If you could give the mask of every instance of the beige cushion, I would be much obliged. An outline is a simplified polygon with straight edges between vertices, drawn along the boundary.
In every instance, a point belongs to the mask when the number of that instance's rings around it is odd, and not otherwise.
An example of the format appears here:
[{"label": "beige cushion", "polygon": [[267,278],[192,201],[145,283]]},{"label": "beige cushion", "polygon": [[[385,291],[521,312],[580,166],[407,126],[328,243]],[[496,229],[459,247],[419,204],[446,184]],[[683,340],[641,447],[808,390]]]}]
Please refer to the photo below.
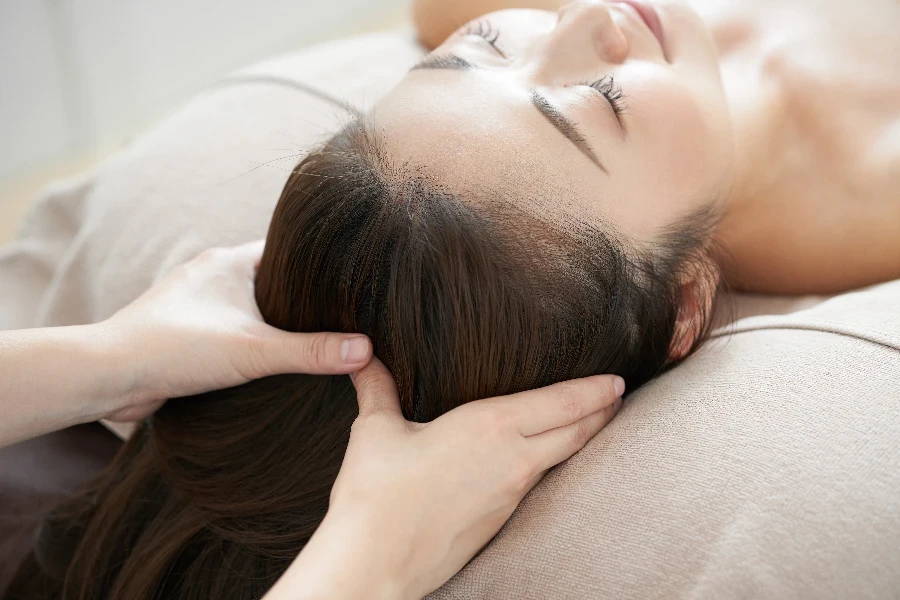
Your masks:
[{"label": "beige cushion", "polygon": [[645,386],[630,398],[616,419],[573,458],[550,473],[530,494],[491,545],[432,598],[810,598],[899,598],[900,590],[900,280],[862,293],[845,295],[789,316],[749,318],[736,324],[734,335],[721,337],[682,366]]},{"label": "beige cushion", "polygon": [[[900,589],[900,281],[832,299],[737,297],[737,321],[695,358],[634,394],[616,419],[579,454],[552,472],[529,496],[495,540],[432,598],[898,598]],[[342,101],[365,108],[392,86],[421,53],[406,30],[319,46],[248,68],[205,90],[90,174],[48,189],[36,203],[18,240],[0,252],[0,328],[81,323],[103,319],[137,296],[161,274],[207,247],[262,238],[287,174],[304,149],[326,137],[346,119]]]}]

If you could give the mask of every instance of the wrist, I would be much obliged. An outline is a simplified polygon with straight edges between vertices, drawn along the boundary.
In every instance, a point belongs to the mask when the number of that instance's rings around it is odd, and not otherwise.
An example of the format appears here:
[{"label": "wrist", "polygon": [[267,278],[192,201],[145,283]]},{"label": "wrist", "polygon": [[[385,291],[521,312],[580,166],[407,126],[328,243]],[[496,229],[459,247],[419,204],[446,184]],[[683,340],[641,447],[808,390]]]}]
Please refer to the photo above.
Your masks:
[{"label": "wrist", "polygon": [[365,599],[401,600],[418,598],[410,593],[402,576],[404,570],[391,550],[393,538],[389,535],[376,531],[376,524],[353,515],[338,515],[330,511],[299,556],[284,576],[297,584],[294,589],[303,591],[295,594],[292,598],[306,600],[325,598],[346,600]]},{"label": "wrist", "polygon": [[97,363],[104,366],[97,379],[96,400],[94,408],[96,413],[93,420],[104,418],[138,404],[147,394],[140,384],[132,345],[112,322],[108,320],[88,326],[90,333],[83,336],[87,352],[90,352]]}]

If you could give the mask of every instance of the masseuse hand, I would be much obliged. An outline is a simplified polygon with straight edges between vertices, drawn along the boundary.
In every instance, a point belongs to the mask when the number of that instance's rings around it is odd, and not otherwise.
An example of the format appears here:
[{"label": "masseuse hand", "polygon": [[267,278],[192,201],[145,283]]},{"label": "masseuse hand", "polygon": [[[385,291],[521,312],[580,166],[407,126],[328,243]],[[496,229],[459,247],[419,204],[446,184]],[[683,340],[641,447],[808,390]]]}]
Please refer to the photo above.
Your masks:
[{"label": "masseuse hand", "polygon": [[106,416],[113,420],[138,420],[154,412],[167,398],[190,395],[241,384],[256,378],[283,373],[337,374],[353,372],[367,363],[371,355],[371,344],[365,336],[330,333],[290,333],[265,324],[254,299],[254,280],[264,243],[260,241],[232,248],[209,250],[187,263],[176,268],[139,298],[102,324],[108,334],[129,357],[122,363],[134,367],[125,373],[128,405]]},{"label": "masseuse hand", "polygon": [[339,374],[357,371],[368,363],[372,346],[366,336],[330,333],[289,333],[264,324],[254,299],[254,276],[263,248],[262,241],[234,248],[209,251],[172,271],[137,300],[99,324],[0,331],[0,447],[69,426],[105,418],[124,421],[141,419],[155,411],[168,399],[238,385],[255,378],[282,373]]},{"label": "masseuse hand", "polygon": [[[625,382],[611,376],[595,376],[512,395],[467,403],[426,424],[407,422],[402,415],[393,376],[377,358],[355,376],[360,413],[352,428],[349,446],[333,489],[327,517],[272,594],[271,598],[420,598],[446,582],[496,534],[525,495],[549,469],[578,451],[613,418],[620,405]],[[277,595],[292,585],[293,595]]]}]

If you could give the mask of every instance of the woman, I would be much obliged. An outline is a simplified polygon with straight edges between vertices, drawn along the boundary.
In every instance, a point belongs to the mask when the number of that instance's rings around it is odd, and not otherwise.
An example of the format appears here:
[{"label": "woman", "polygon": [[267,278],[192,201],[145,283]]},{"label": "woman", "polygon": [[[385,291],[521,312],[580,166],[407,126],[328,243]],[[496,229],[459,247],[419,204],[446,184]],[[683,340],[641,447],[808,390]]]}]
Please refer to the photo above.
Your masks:
[{"label": "woman", "polygon": [[[900,6],[892,0],[870,0],[863,4],[829,0],[754,1],[727,0],[588,2],[567,4],[551,0],[465,0],[453,3],[419,0],[415,18],[424,41],[432,47],[443,42],[424,65],[462,67],[414,70],[375,111],[381,126],[391,132],[394,152],[429,157],[452,147],[475,149],[471,154],[451,153],[456,164],[448,172],[538,191],[535,210],[552,209],[555,215],[604,218],[642,242],[703,202],[716,207],[722,217],[714,237],[729,258],[719,257],[730,285],[759,293],[831,293],[900,277],[900,76]],[[537,110],[533,89],[573,125],[574,144],[548,124],[547,110]],[[592,165],[585,147],[602,160],[606,172]],[[455,25],[483,15],[479,20],[454,33]],[[522,5],[550,10],[501,10]],[[502,181],[495,173],[501,169],[513,175]],[[551,183],[566,193],[552,194]]]},{"label": "woman", "polygon": [[[898,205],[888,191],[897,186],[896,145],[884,132],[896,89],[869,79],[846,118],[857,120],[851,145],[826,122],[796,108],[805,106],[796,62],[776,53],[753,57],[753,49],[774,47],[753,33],[768,30],[737,4],[720,39],[691,8],[678,4],[657,4],[655,11],[620,3],[577,3],[553,12],[499,12],[467,26],[423,61],[365,120],[352,123],[322,149],[303,160],[288,180],[273,219],[257,281],[257,301],[267,322],[291,331],[361,331],[397,380],[403,416],[428,422],[461,403],[603,372],[622,374],[631,389],[677,363],[702,343],[722,267],[728,280],[749,290],[830,291],[898,276]],[[211,581],[234,597],[251,596],[276,579],[323,519],[356,411],[353,389],[344,377],[286,376],[168,404],[127,444],[113,468],[90,493],[73,499],[44,526],[44,549],[56,538],[55,578],[71,597],[200,597]],[[821,31],[810,25],[796,34],[811,44]],[[878,58],[870,70],[890,73],[889,58]],[[843,56],[853,56],[854,37],[849,30],[844,41]],[[847,156],[868,134],[869,151]],[[884,6],[880,20],[895,18],[895,9]]]}]

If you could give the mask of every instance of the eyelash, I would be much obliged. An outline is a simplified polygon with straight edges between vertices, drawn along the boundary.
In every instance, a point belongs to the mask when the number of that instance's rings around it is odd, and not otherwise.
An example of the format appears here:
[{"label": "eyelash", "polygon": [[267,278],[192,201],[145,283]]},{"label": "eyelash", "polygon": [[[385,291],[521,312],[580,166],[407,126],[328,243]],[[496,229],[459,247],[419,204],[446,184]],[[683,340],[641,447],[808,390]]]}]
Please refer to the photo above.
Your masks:
[{"label": "eyelash", "polygon": [[593,82],[586,82],[581,84],[596,90],[606,97],[614,111],[617,115],[628,108],[624,101],[625,95],[620,87],[615,82],[613,76],[607,75],[600,79]]},{"label": "eyelash", "polygon": [[[617,115],[626,110],[627,106],[624,102],[625,95],[620,87],[615,82],[612,76],[608,75],[596,81],[582,83],[581,85],[593,88],[605,97]],[[468,24],[464,31],[464,35],[475,35],[481,37],[497,51],[502,56],[507,57],[496,44],[499,38],[500,32],[494,28],[488,20],[480,20]]]},{"label": "eyelash", "polygon": [[486,20],[481,20],[467,24],[464,32],[465,35],[475,35],[481,37],[495,49],[499,53],[505,57],[505,55],[499,48],[496,43],[499,37],[499,31],[493,28],[490,22]]}]

